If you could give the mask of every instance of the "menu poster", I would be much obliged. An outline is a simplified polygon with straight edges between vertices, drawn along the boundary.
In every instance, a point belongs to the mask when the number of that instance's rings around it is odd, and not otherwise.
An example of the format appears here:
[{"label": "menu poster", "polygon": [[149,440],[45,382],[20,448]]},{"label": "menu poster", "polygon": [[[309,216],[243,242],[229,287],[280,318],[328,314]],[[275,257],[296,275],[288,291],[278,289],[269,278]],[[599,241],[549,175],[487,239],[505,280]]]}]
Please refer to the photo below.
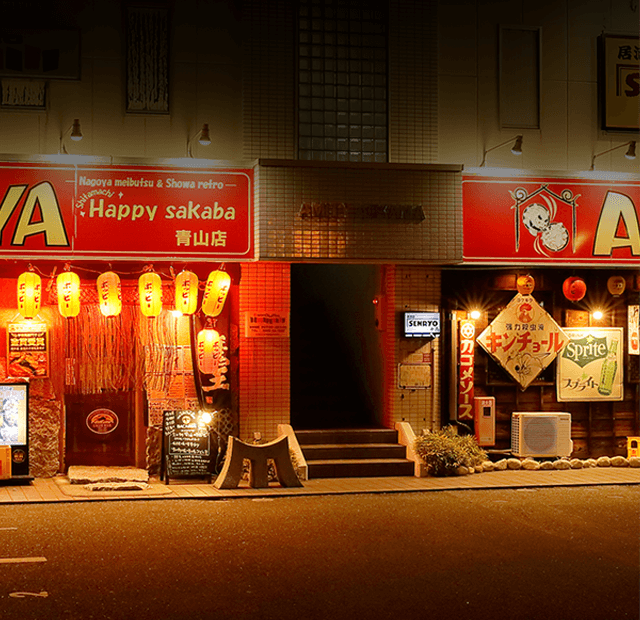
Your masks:
[{"label": "menu poster", "polygon": [[25,321],[7,324],[7,373],[9,377],[32,378],[45,378],[49,376],[49,356],[46,324],[32,321]]},{"label": "menu poster", "polygon": [[164,420],[163,429],[164,468],[165,480],[168,485],[170,477],[211,477],[211,439],[208,425],[201,422],[199,415],[195,411],[175,410],[164,412]]}]

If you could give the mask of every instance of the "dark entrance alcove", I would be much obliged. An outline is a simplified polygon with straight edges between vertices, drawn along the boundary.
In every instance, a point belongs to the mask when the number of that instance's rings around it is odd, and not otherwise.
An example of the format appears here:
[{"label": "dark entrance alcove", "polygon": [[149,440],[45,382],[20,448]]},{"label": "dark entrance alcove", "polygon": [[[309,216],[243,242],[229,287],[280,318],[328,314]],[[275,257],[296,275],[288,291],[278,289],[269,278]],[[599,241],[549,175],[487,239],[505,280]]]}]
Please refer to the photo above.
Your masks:
[{"label": "dark entrance alcove", "polygon": [[378,426],[381,418],[382,376],[379,334],[375,326],[375,309],[372,302],[377,292],[377,267],[358,265],[293,264],[291,271],[291,421],[294,428],[349,428]]}]

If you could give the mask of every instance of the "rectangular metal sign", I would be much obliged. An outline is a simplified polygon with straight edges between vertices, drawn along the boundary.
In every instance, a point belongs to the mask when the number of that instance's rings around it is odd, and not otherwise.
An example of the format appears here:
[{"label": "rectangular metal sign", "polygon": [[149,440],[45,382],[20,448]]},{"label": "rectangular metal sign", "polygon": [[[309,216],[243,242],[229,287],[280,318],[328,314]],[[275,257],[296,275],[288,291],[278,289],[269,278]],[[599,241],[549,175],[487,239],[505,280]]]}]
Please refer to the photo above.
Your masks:
[{"label": "rectangular metal sign", "polygon": [[199,169],[122,165],[95,166],[3,162],[0,168],[0,257],[30,258],[63,256],[67,258],[170,260],[177,258],[199,261],[234,260],[251,260],[254,256],[253,169]]}]

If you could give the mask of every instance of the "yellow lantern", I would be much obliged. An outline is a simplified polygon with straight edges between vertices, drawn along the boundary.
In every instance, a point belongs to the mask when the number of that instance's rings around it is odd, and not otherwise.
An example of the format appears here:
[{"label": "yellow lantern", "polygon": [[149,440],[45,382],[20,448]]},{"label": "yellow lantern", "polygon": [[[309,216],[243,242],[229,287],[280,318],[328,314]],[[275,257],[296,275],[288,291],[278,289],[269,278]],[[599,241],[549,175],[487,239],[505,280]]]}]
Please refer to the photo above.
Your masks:
[{"label": "yellow lantern", "polygon": [[114,317],[120,314],[122,307],[121,285],[119,277],[115,272],[105,272],[98,277],[97,281],[97,285],[100,309],[103,315],[107,317]]},{"label": "yellow lantern", "polygon": [[18,279],[17,293],[18,307],[19,313],[26,319],[32,319],[38,314],[41,304],[41,277],[33,271],[29,271],[21,274]]},{"label": "yellow lantern", "polygon": [[195,273],[188,271],[182,271],[175,277],[175,309],[184,315],[191,315],[196,311],[198,298],[198,279]]},{"label": "yellow lantern", "polygon": [[219,334],[212,326],[209,318],[206,325],[197,335],[197,361],[199,372],[212,376],[212,387],[216,389],[229,389],[229,385],[226,381],[226,374],[229,362],[225,354],[227,349],[225,337]]},{"label": "yellow lantern", "polygon": [[223,271],[217,270],[210,273],[206,283],[203,297],[202,310],[204,314],[210,317],[216,317],[221,313],[229,291],[231,280],[229,274]]},{"label": "yellow lantern", "polygon": [[78,275],[70,271],[65,271],[57,276],[56,282],[58,299],[58,306],[60,314],[66,318],[76,317],[79,313],[80,307],[80,280]]},{"label": "yellow lantern", "polygon": [[139,291],[140,307],[144,316],[151,318],[157,317],[160,313],[162,309],[162,284],[160,276],[154,272],[145,272],[139,279]]}]

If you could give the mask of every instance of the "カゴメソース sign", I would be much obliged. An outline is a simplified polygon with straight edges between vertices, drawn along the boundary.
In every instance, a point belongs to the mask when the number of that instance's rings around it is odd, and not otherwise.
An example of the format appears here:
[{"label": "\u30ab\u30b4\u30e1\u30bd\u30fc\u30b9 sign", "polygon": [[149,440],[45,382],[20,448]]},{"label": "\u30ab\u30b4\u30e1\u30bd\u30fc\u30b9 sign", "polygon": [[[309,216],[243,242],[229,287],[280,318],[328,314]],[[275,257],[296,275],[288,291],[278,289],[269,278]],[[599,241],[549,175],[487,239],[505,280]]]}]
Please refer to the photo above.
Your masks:
[{"label": "\u30ab\u30b4\u30e1\u30bd\u30fc\u30b9 sign", "polygon": [[640,259],[640,181],[630,180],[572,179],[529,177],[512,177],[506,178],[469,175],[463,177],[463,254],[465,262],[484,263],[551,263],[636,265]]},{"label": "\u30ab\u30b4\u30e1\u30bd\u30fc\u30b9 sign", "polygon": [[253,171],[249,169],[185,169],[119,165],[93,166],[21,163],[0,163],[0,256],[29,257],[62,255],[91,258],[154,259],[187,258],[191,260],[215,260],[252,259],[254,255],[253,228]]}]

